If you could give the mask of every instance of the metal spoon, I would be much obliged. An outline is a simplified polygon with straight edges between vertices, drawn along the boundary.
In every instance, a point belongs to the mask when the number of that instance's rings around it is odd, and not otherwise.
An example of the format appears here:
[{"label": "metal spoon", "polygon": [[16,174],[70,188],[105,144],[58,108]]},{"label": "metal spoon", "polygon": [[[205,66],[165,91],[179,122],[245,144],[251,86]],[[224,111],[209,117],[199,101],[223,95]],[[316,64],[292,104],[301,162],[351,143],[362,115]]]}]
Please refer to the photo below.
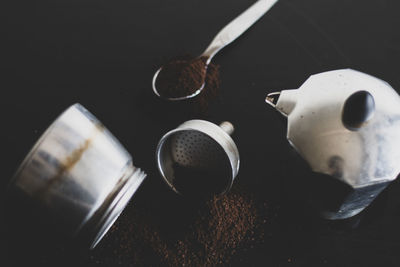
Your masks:
[{"label": "metal spoon", "polygon": [[[207,58],[205,66],[206,70],[209,64],[214,56],[223,48],[235,40],[266,13],[278,0],[259,0],[250,7],[235,19],[223,28],[216,36],[208,47],[200,56]],[[192,94],[187,96],[168,98],[170,97],[165,97],[159,94],[157,90],[156,85],[157,78],[162,68],[158,69],[153,78],[152,85],[153,90],[156,95],[160,97],[171,101],[188,99],[197,96],[201,92],[205,84],[205,80],[202,81],[202,86],[196,91]]]}]

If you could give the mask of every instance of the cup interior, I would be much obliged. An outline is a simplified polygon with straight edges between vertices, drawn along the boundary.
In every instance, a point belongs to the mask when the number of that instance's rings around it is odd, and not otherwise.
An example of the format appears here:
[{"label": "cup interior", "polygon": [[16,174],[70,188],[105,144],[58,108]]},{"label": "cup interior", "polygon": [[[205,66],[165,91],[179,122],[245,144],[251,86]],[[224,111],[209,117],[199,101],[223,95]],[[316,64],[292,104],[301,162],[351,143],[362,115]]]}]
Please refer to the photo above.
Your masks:
[{"label": "cup interior", "polygon": [[181,130],[172,133],[165,138],[160,148],[160,165],[161,171],[167,183],[176,191],[184,195],[199,195],[220,194],[228,190],[232,182],[232,167],[228,156],[220,144],[215,141],[212,137],[198,130]]}]

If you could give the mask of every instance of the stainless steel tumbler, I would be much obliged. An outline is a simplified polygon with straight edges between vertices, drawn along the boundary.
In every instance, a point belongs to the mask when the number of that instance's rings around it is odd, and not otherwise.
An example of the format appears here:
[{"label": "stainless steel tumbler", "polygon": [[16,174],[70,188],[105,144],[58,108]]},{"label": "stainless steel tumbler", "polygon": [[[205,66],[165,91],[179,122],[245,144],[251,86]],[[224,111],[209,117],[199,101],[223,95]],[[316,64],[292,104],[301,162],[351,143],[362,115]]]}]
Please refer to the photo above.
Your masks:
[{"label": "stainless steel tumbler", "polygon": [[118,141],[92,114],[79,104],[75,104],[69,108],[49,127],[24,160],[9,186],[9,194],[23,196],[54,216],[61,218],[62,224],[54,227],[62,227],[61,232],[78,239],[83,234],[88,240],[90,248],[94,248],[116,220],[147,175],[132,164],[132,159],[130,155]]}]

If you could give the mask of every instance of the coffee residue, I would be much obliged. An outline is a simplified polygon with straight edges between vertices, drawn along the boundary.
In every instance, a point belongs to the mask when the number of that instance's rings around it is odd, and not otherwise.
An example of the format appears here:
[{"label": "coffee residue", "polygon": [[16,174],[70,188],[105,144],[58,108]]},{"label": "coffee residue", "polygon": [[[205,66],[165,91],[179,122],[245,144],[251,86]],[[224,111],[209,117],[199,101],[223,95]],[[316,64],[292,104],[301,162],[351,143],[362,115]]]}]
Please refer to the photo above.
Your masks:
[{"label": "coffee residue", "polygon": [[[205,266],[228,265],[237,257],[247,249],[262,243],[264,237],[263,226],[266,222],[265,211],[268,207],[256,200],[255,196],[245,191],[240,191],[236,189],[223,196],[216,196],[205,202],[192,202],[177,196],[170,196],[168,200],[162,198],[155,204],[129,206],[114,226],[102,244],[112,247],[116,246],[113,258],[122,265],[135,266]],[[101,261],[102,249],[107,251],[107,247],[98,248],[96,258]]]},{"label": "coffee residue", "polygon": [[192,102],[195,113],[204,113],[207,109],[210,101],[214,100],[218,95],[220,84],[219,65],[211,63],[206,65],[207,57],[194,58],[189,55],[185,55],[174,58],[164,65],[158,76],[155,84],[158,92],[162,97],[169,98],[177,98],[191,95],[204,86],[200,94],[196,96]]},{"label": "coffee residue", "polygon": [[205,82],[206,72],[206,65],[207,57],[199,57],[201,58],[189,59],[191,60],[184,59],[180,59],[174,60],[164,65],[158,75],[156,82],[156,86],[157,90],[161,96],[171,98],[176,98],[191,95],[201,88]]}]

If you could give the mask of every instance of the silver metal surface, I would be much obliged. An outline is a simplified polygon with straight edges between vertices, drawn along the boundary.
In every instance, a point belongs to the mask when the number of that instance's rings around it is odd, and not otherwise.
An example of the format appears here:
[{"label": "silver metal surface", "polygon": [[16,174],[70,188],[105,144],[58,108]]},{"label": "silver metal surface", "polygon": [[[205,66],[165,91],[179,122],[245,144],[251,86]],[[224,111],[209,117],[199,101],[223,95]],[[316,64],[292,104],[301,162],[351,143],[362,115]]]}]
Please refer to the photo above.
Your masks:
[{"label": "silver metal surface", "polygon": [[230,136],[234,129],[232,124],[228,122],[223,122],[220,127],[208,121],[200,120],[191,120],[182,124],[177,128],[169,132],[161,138],[157,148],[156,155],[157,165],[160,172],[166,183],[176,192],[180,194],[185,194],[185,192],[179,192],[173,183],[175,179],[173,165],[176,163],[186,167],[211,169],[220,168],[229,168],[231,171],[229,181],[225,186],[222,192],[217,192],[221,194],[229,191],[239,170],[240,160],[239,153],[236,145]]},{"label": "silver metal surface", "polygon": [[[231,43],[241,35],[264,15],[268,11],[272,8],[272,6],[279,0],[259,0],[251,6],[222,29],[214,38],[210,44],[207,48],[199,57],[207,57],[206,66],[210,63],[213,57],[222,49],[226,46]],[[191,95],[181,97],[171,98],[164,98],[171,101],[182,100],[192,98],[196,96],[201,92],[204,87],[204,80],[203,85]],[[162,97],[159,93],[158,92],[156,86],[156,82],[158,75],[162,69],[162,67],[157,70],[154,76],[152,81],[152,85],[153,91],[157,96]]]},{"label": "silver metal surface", "polygon": [[139,169],[133,166],[131,156],[108,130],[91,114],[79,104],[75,104],[65,111],[47,130],[26,157],[9,186],[9,191],[23,195],[27,198],[37,202],[40,206],[66,221],[70,228],[61,230],[69,235],[78,237],[84,232],[89,239],[90,247],[94,248],[121,213],[131,197],[143,181],[146,175]]},{"label": "silver metal surface", "polygon": [[240,15],[223,28],[216,36],[208,47],[202,55],[202,56],[208,57],[208,64],[214,56],[223,48],[232,42],[245,32],[249,28],[256,22],[268,11],[272,8],[272,6],[279,0],[260,0],[256,2]]},{"label": "silver metal surface", "polygon": [[[288,118],[288,128],[287,137],[290,143],[308,163],[314,172],[326,174],[348,185],[353,189],[352,194],[347,197],[336,212],[325,212],[324,216],[330,219],[342,219],[356,215],[369,205],[386,186],[397,177],[400,172],[400,105],[400,97],[388,83],[369,75],[350,69],[345,69],[321,73],[312,76],[297,90],[284,90],[279,93],[272,93],[265,100]],[[344,104],[350,96],[359,91],[365,91],[372,95],[375,102],[375,109],[373,117],[356,130],[352,130],[345,127],[342,120]]]}]

